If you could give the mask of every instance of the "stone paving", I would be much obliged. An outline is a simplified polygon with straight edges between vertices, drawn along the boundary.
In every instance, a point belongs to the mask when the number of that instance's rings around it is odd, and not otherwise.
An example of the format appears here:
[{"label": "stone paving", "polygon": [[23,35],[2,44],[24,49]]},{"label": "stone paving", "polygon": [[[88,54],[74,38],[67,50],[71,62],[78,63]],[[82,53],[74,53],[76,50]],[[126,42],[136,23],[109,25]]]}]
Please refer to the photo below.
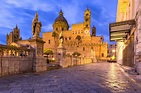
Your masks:
[{"label": "stone paving", "polygon": [[62,69],[59,69],[41,73],[31,73],[22,75],[18,75],[7,77],[9,76],[0,78],[0,93],[141,93],[141,89],[139,84],[134,81],[130,77],[126,76],[124,72],[120,70],[122,68],[115,63],[93,63],[91,64],[84,65],[78,66],[70,67]]}]

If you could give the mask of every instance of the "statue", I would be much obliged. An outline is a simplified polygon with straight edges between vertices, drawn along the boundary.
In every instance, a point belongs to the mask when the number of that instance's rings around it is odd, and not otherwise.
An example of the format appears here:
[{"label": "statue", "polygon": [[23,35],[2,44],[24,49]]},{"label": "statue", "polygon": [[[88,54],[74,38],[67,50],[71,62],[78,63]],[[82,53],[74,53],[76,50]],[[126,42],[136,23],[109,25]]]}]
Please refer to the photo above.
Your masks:
[{"label": "statue", "polygon": [[63,34],[61,30],[61,33],[59,35],[59,46],[62,46],[63,44],[63,40],[64,38],[62,34]]},{"label": "statue", "polygon": [[42,25],[41,22],[38,21],[38,13],[36,13],[35,17],[32,22],[32,30],[33,38],[39,38],[39,33],[40,35]]}]

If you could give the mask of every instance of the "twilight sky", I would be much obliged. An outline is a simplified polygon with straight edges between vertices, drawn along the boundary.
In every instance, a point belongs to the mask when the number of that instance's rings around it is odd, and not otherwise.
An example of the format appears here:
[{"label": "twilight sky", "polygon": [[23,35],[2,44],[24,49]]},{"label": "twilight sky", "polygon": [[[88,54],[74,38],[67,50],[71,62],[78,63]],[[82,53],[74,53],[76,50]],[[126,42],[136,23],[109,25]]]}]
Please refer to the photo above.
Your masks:
[{"label": "twilight sky", "polygon": [[31,30],[32,21],[35,15],[36,11],[37,11],[39,15],[39,19],[42,23],[42,32],[52,31],[52,24],[53,24],[56,17],[57,17],[61,7],[62,11],[63,10],[65,18],[66,18],[68,22],[70,27],[71,27],[72,24],[77,23],[83,22],[83,16],[84,12],[88,4],[88,6],[91,11],[91,26],[96,26],[97,30],[97,35],[103,35],[105,40],[106,41],[110,43],[109,38],[109,23],[114,22],[115,22],[116,16],[116,14],[117,0],[0,0],[0,44],[6,44],[6,36],[7,32],[9,34],[16,25],[17,24],[21,32],[21,35],[22,39],[27,39],[31,37],[32,35],[32,28]]}]

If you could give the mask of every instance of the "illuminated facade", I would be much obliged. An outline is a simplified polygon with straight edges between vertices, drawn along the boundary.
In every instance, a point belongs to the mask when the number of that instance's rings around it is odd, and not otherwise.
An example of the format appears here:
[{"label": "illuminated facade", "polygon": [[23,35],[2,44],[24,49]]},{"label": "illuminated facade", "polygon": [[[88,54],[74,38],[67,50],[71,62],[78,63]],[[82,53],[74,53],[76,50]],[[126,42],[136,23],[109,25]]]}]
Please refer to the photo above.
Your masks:
[{"label": "illuminated facade", "polygon": [[86,9],[84,13],[84,22],[76,24],[72,24],[72,26],[70,30],[69,27],[68,23],[63,14],[62,10],[60,10],[59,15],[55,20],[53,24],[53,31],[49,32],[44,32],[43,35],[43,40],[47,42],[44,44],[44,48],[47,49],[51,49],[56,55],[56,50],[59,44],[59,35],[62,31],[64,40],[63,45],[66,49],[66,54],[68,55],[72,55],[74,51],[75,52],[79,52],[81,55],[81,57],[86,57],[90,58],[94,55],[97,59],[106,59],[107,55],[107,51],[108,43],[105,43],[104,40],[103,36],[96,36],[96,28],[94,27],[92,27],[92,35],[91,32],[91,11],[88,9]]},{"label": "illuminated facade", "polygon": [[[55,20],[52,26],[53,26],[53,31],[41,33],[43,37],[41,39],[38,35],[39,33],[38,30],[41,30],[41,26],[42,26],[41,22],[37,22],[39,21],[38,18],[39,16],[37,12],[35,15],[35,17],[32,22],[32,27],[33,39],[37,39],[45,41],[44,45],[43,47],[38,44],[38,50],[40,50],[44,47],[44,50],[52,50],[54,55],[52,56],[56,57],[57,48],[59,45],[59,35],[62,31],[63,37],[63,46],[65,47],[66,51],[66,55],[71,55],[75,52],[79,52],[81,55],[81,57],[84,57],[89,58],[94,57],[98,59],[106,59],[107,57],[108,43],[106,42],[104,42],[104,37],[102,36],[96,36],[96,27],[92,27],[92,30],[91,28],[91,11],[88,9],[86,9],[84,13],[84,22],[76,24],[72,24],[71,30],[70,28],[69,30],[69,25],[63,14],[62,10],[60,10],[59,15]],[[27,45],[30,46],[32,42],[30,39],[24,40],[23,41],[20,37],[20,31],[18,27],[16,26],[11,33],[7,35],[7,45],[11,45],[18,46],[18,47]],[[38,32],[38,33],[35,33],[35,31]],[[34,24],[37,23],[36,25]],[[37,28],[34,27],[36,26]],[[92,34],[91,32],[92,31]]]},{"label": "illuminated facade", "polygon": [[136,67],[136,71],[137,69],[138,73],[141,73],[141,62],[140,58],[141,52],[141,1],[139,0],[118,0],[117,16],[116,23],[111,23],[110,26],[110,40],[112,41],[116,41],[117,43],[117,49],[116,47],[117,55],[117,62],[124,65],[134,67]]}]

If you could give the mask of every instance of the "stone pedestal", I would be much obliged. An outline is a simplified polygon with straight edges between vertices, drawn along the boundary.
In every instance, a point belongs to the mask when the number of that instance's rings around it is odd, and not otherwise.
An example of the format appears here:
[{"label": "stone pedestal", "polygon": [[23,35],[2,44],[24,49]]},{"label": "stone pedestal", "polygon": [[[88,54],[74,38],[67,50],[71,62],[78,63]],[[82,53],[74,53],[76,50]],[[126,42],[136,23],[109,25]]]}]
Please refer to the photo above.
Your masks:
[{"label": "stone pedestal", "polygon": [[31,38],[33,39],[29,39],[30,44],[35,50],[35,55],[38,56],[43,56],[43,47],[45,42],[40,38]]},{"label": "stone pedestal", "polygon": [[57,64],[63,67],[65,65],[65,61],[66,49],[62,46],[58,46],[57,51]]},{"label": "stone pedestal", "polygon": [[35,50],[35,52],[33,58],[33,71],[36,72],[46,71],[47,69],[47,64],[45,58],[43,56],[43,47],[45,42],[40,38],[33,38],[29,40],[30,44]]}]

